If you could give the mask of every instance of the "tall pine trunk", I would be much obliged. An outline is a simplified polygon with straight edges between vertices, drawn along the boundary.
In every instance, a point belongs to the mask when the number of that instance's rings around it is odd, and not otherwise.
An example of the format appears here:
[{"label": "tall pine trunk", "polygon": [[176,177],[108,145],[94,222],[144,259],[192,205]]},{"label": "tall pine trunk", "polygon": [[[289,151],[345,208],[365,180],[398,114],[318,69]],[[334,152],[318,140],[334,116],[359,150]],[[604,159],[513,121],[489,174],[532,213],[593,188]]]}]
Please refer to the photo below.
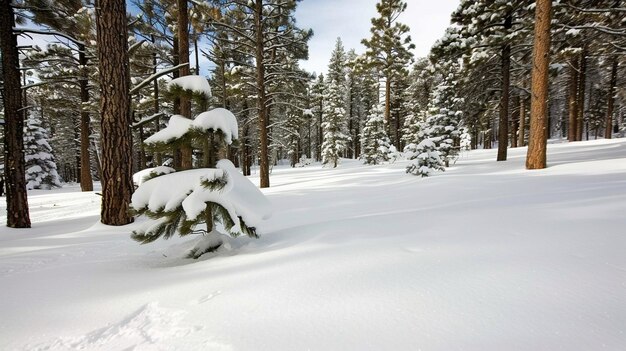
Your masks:
[{"label": "tall pine trunk", "polygon": [[[508,42],[503,45],[501,52],[501,58],[502,90],[500,102],[499,117],[498,146],[497,161],[505,161],[507,158],[508,136],[509,114],[510,79],[510,64],[511,46]],[[511,29],[512,25],[512,17],[509,13],[505,19],[504,27],[507,31]]]},{"label": "tall pine trunk", "polygon": [[259,145],[260,149],[259,158],[260,170],[259,168],[260,184],[260,188],[265,188],[270,186],[269,173],[269,154],[268,123],[269,119],[268,116],[267,101],[265,85],[264,48],[263,23],[263,0],[256,0],[254,12],[255,31],[255,52],[256,66],[257,100],[259,119]]},{"label": "tall pine trunk", "polygon": [[87,57],[85,53],[85,46],[82,44],[78,44],[79,58],[79,63],[81,67],[81,71],[79,83],[81,104],[80,109],[80,171],[81,169],[80,179],[81,191],[93,191],[93,181],[91,173],[90,152],[89,153],[90,141],[90,116],[86,105],[89,101],[88,81],[85,71],[87,64]]},{"label": "tall pine trunk", "polygon": [[[188,7],[188,0],[177,0],[178,10],[178,24],[177,28],[178,46],[178,60],[180,65],[186,63],[188,64],[180,68],[179,73],[180,77],[182,77],[190,75],[189,58],[189,35],[188,26],[189,22]],[[183,146],[181,149],[181,169],[186,170],[192,168],[192,149],[188,146]],[[180,96],[180,114],[185,117],[191,118],[191,102],[189,97],[185,96]]]},{"label": "tall pine trunk", "polygon": [[96,18],[101,96],[100,104],[101,114],[102,176],[102,197],[101,222],[108,225],[124,225],[132,222],[133,218],[129,214],[129,205],[133,191],[132,174],[132,151],[130,101],[129,88],[130,84],[128,55],[126,5],[124,0],[100,0]]},{"label": "tall pine trunk", "polygon": [[578,57],[570,66],[570,70],[568,96],[568,121],[569,125],[568,130],[568,141],[572,142],[576,141],[577,135],[577,130],[578,122],[577,124],[578,104],[578,92],[579,68],[579,62]]},{"label": "tall pine trunk", "polygon": [[612,119],[614,111],[614,107],[615,89],[617,81],[617,74],[618,62],[617,58],[613,58],[613,61],[611,67],[610,85],[609,86],[607,108],[607,112],[605,124],[605,139],[611,139],[612,135],[613,121]]},{"label": "tall pine trunk", "polygon": [[15,24],[14,12],[11,6],[11,0],[0,0],[0,48],[2,52],[2,63],[3,87],[2,96],[4,104],[5,124],[4,129],[5,133],[4,138],[5,162],[4,171],[7,190],[6,198],[7,206],[7,226],[13,228],[31,228],[26,188],[25,165],[23,139],[24,117],[19,68],[19,54],[17,48],[17,40],[12,31]]},{"label": "tall pine trunk", "polygon": [[522,147],[526,145],[525,133],[526,129],[526,103],[525,101],[526,97],[522,94],[520,96],[519,115],[520,113],[519,132],[518,144],[521,148]]},{"label": "tall pine trunk", "polygon": [[530,127],[529,144],[527,153],[526,166],[527,169],[541,169],[546,167],[546,154],[547,142],[546,133],[548,117],[548,77],[550,42],[551,0],[537,0],[535,14],[535,33],[533,51],[533,63],[531,77],[531,106]]},{"label": "tall pine trunk", "polygon": [[577,92],[577,104],[576,127],[576,141],[581,141],[583,135],[585,99],[586,87],[586,48],[583,48],[580,54],[579,61],[579,72]]}]

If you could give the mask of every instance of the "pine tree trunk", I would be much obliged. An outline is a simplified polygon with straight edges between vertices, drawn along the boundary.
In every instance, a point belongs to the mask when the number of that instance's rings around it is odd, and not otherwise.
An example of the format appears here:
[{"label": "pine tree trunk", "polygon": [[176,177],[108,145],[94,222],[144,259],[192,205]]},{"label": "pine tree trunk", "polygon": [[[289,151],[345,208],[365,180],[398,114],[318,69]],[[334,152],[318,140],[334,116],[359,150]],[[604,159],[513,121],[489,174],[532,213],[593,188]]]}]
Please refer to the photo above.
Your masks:
[{"label": "pine tree trunk", "polygon": [[384,117],[386,122],[387,128],[387,133],[390,137],[392,135],[391,132],[390,113],[391,115],[391,80],[388,73],[387,73],[385,78],[385,106]]},{"label": "pine tree trunk", "polygon": [[518,146],[522,147],[526,145],[525,135],[526,127],[526,108],[525,97],[524,95],[520,95],[520,99],[519,112],[520,116]]},{"label": "pine tree trunk", "polygon": [[580,55],[579,62],[579,72],[577,92],[578,92],[577,97],[578,97],[577,101],[576,130],[576,141],[582,141],[584,121],[585,94],[586,92],[586,48],[583,48]]},{"label": "pine tree trunk", "polygon": [[259,145],[260,149],[259,161],[260,167],[259,173],[260,179],[260,187],[265,188],[270,186],[269,173],[269,157],[268,153],[269,147],[268,132],[268,119],[266,103],[267,101],[265,87],[264,47],[263,26],[263,0],[256,0],[254,13],[256,50],[255,51],[256,66],[257,94],[258,94],[257,101],[259,117],[259,135],[260,141]]},{"label": "pine tree trunk", "polygon": [[605,138],[610,140],[612,136],[613,120],[614,107],[615,89],[617,81],[617,74],[618,62],[617,58],[613,58],[612,66],[611,71],[611,75],[609,89],[608,93],[607,112],[605,124]]},{"label": "pine tree trunk", "polygon": [[84,70],[88,62],[85,53],[85,46],[82,44],[78,44],[79,58],[79,64],[82,68],[81,69],[79,84],[81,104],[80,109],[80,167],[81,171],[80,178],[81,191],[93,191],[93,181],[91,173],[89,148],[91,144],[90,141],[90,117],[86,105],[89,101],[88,81]]},{"label": "pine tree trunk", "polygon": [[550,44],[550,28],[552,0],[537,0],[535,14],[535,34],[533,50],[533,63],[531,77],[532,81],[531,92],[531,105],[530,128],[529,144],[527,153],[526,166],[527,169],[541,169],[546,167],[546,151],[547,145],[546,132],[548,116],[548,76]]},{"label": "pine tree trunk", "polygon": [[[178,10],[178,22],[177,26],[178,40],[178,54],[179,64],[187,63],[188,64],[180,68],[179,73],[180,77],[182,77],[190,75],[189,58],[189,35],[188,26],[189,22],[188,9],[188,0],[177,0]],[[181,170],[187,170],[192,168],[192,150],[190,146],[183,146],[181,149]],[[185,117],[191,118],[191,102],[189,97],[181,96],[180,99],[180,114]]]},{"label": "pine tree trunk", "polygon": [[[153,84],[154,98],[153,105],[153,113],[156,114],[160,112],[159,99],[159,90],[158,79],[154,79]],[[155,74],[157,73],[157,52],[155,49],[152,53],[152,61],[153,69],[152,73]],[[162,156],[160,152],[155,152],[153,156],[155,160],[155,166],[162,166]],[[155,130],[157,133],[160,129],[160,119],[158,116],[155,120]],[[151,35],[151,41],[153,44],[157,42],[154,35]],[[143,140],[140,141],[143,143]]]},{"label": "pine tree trunk", "polygon": [[[497,161],[503,161],[507,160],[508,136],[509,114],[510,70],[510,63],[511,47],[509,42],[502,46],[501,57],[502,90],[500,103],[499,116],[498,146]],[[506,16],[504,26],[507,31],[512,27],[512,18],[510,14]]]},{"label": "pine tree trunk", "polygon": [[[511,123],[511,147],[513,148],[517,148],[518,146],[518,128],[520,117],[520,110],[518,110],[513,117]],[[515,100],[514,98],[515,104],[516,102],[519,107],[521,98],[520,96],[516,96]]]},{"label": "pine tree trunk", "polygon": [[102,199],[101,222],[108,225],[124,225],[132,222],[133,218],[129,214],[129,204],[133,190],[132,173],[132,143],[129,87],[130,83],[128,65],[127,22],[125,0],[100,0],[96,17],[98,52],[100,67],[99,71],[101,92],[100,108],[101,112],[102,178]]},{"label": "pine tree trunk", "polygon": [[568,121],[569,125],[568,130],[568,141],[572,142],[576,141],[577,135],[577,130],[578,122],[577,124],[578,104],[578,92],[579,68],[579,61],[577,58],[576,61],[570,65],[569,89],[568,90]]},{"label": "pine tree trunk", "polygon": [[12,31],[15,24],[14,13],[11,4],[11,0],[0,0],[0,47],[2,54],[2,63],[3,89],[2,94],[4,105],[5,124],[4,129],[4,141],[5,163],[4,169],[7,193],[6,192],[7,212],[7,226],[13,228],[31,228],[27,196],[23,139],[24,119],[19,68],[19,56],[16,37]]}]

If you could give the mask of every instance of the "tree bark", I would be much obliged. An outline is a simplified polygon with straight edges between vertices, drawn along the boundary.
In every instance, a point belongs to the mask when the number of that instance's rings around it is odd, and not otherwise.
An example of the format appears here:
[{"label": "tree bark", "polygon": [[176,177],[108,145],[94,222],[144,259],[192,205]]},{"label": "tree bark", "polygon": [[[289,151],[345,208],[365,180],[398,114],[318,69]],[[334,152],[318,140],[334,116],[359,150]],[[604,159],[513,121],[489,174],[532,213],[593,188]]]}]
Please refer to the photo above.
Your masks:
[{"label": "tree bark", "polygon": [[583,48],[580,55],[579,62],[579,72],[577,92],[577,105],[576,128],[576,141],[582,141],[583,131],[585,101],[586,85],[586,48]]},{"label": "tree bark", "polygon": [[526,145],[525,131],[526,133],[526,104],[525,99],[527,98],[523,95],[520,95],[520,99],[519,112],[520,116],[519,129],[519,133],[518,144],[521,148],[522,147]]},{"label": "tree bark", "polygon": [[576,141],[577,135],[577,129],[578,123],[577,124],[578,107],[578,92],[579,68],[579,60],[577,59],[570,67],[570,71],[568,95],[568,121],[569,125],[568,130],[568,141],[572,142]]},{"label": "tree bark", "polygon": [[85,52],[85,46],[82,44],[78,44],[79,65],[81,66],[81,74],[79,82],[81,104],[80,109],[80,171],[81,169],[80,179],[81,191],[93,191],[93,181],[91,173],[90,152],[89,153],[90,141],[90,116],[86,105],[89,101],[88,80],[84,70],[88,62]]},{"label": "tree bark", "polygon": [[4,138],[5,165],[4,170],[7,191],[6,195],[7,209],[7,226],[13,228],[31,228],[27,198],[23,136],[24,124],[24,117],[19,67],[19,54],[17,48],[17,40],[12,31],[15,24],[14,12],[11,6],[11,0],[0,0],[0,48],[2,52],[2,72],[4,83],[2,94],[5,115]]},{"label": "tree bark", "polygon": [[102,197],[101,222],[108,225],[124,225],[132,222],[133,218],[129,214],[129,205],[133,191],[132,172],[132,147],[130,106],[128,56],[126,5],[124,0],[99,0],[96,19],[98,51],[100,66],[99,72],[101,93],[100,107],[101,111],[102,177]]},{"label": "tree bark", "polygon": [[269,173],[269,159],[268,151],[269,147],[268,132],[268,119],[266,103],[267,100],[265,88],[264,46],[263,27],[263,0],[256,0],[254,12],[255,32],[255,42],[256,46],[255,55],[256,62],[257,100],[257,105],[259,116],[259,135],[260,141],[259,145],[260,149],[259,160],[260,168],[259,172],[260,180],[260,187],[265,188],[270,186]]},{"label": "tree bark", "polygon": [[[500,103],[499,116],[498,145],[497,161],[503,161],[507,160],[508,136],[509,114],[510,79],[510,64],[511,46],[508,42],[502,46],[501,57],[502,90]],[[504,27],[507,32],[512,28],[512,17],[509,13],[505,19]]]},{"label": "tree bark", "polygon": [[532,81],[531,92],[531,105],[530,128],[529,144],[527,153],[526,164],[526,169],[541,169],[546,167],[546,151],[547,145],[546,132],[548,116],[548,76],[550,44],[550,28],[552,0],[537,0],[535,14],[535,35],[533,49],[533,63],[531,77]]},{"label": "tree bark", "polygon": [[[179,64],[185,63],[189,64],[189,34],[188,27],[189,21],[188,8],[188,4],[187,0],[177,0],[178,10],[178,24],[177,28],[178,40],[178,54]],[[192,150],[190,146],[181,147],[181,170],[192,169]],[[189,97],[181,96],[180,99],[180,114],[188,118],[191,118],[191,102]],[[182,77],[190,75],[190,68],[188,64],[180,68],[179,73],[180,77]]]},{"label": "tree bark", "polygon": [[607,103],[607,112],[605,124],[605,139],[611,139],[612,135],[613,121],[612,117],[614,112],[614,100],[616,91],[615,90],[617,82],[617,74],[618,62],[617,58],[613,58],[610,81]]}]

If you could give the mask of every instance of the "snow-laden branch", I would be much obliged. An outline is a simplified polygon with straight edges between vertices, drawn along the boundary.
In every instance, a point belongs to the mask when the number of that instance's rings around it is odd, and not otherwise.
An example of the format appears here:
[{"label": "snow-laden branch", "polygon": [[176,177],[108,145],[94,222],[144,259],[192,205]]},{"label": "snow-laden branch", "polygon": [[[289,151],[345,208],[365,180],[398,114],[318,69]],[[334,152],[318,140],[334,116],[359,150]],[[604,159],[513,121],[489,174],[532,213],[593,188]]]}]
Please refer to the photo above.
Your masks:
[{"label": "snow-laden branch", "polygon": [[173,72],[185,66],[189,65],[189,63],[183,63],[176,66],[165,69],[159,72],[153,74],[134,87],[130,90],[130,94],[132,95],[136,93],[141,89],[149,84],[154,80],[162,76]]},{"label": "snow-laden branch", "polygon": [[23,28],[14,27],[13,30],[15,33],[32,34],[50,35],[63,37],[73,42],[78,45],[82,45],[86,46],[85,42],[78,40],[71,36],[57,31],[47,30],[39,30],[35,29]]}]

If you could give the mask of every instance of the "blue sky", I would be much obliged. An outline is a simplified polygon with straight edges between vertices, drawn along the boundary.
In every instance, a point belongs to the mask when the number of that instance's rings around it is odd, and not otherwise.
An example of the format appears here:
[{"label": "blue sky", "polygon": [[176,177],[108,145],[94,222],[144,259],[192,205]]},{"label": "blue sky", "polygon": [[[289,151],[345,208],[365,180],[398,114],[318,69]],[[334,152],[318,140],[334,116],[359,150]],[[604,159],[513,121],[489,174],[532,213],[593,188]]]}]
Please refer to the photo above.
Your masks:
[{"label": "blue sky", "polygon": [[[368,38],[371,25],[370,19],[376,16],[376,0],[303,0],[298,6],[296,13],[296,19],[300,27],[306,27],[314,29],[314,35],[309,44],[309,60],[301,62],[301,66],[309,71],[325,72],[336,38],[341,37],[346,49],[354,48],[359,54],[365,50],[360,43],[361,39]],[[413,53],[418,57],[426,56],[434,42],[442,36],[450,21],[450,14],[459,5],[459,0],[406,0],[408,6],[406,12],[399,17],[399,21],[408,25],[411,29],[411,36],[416,48]]]}]

